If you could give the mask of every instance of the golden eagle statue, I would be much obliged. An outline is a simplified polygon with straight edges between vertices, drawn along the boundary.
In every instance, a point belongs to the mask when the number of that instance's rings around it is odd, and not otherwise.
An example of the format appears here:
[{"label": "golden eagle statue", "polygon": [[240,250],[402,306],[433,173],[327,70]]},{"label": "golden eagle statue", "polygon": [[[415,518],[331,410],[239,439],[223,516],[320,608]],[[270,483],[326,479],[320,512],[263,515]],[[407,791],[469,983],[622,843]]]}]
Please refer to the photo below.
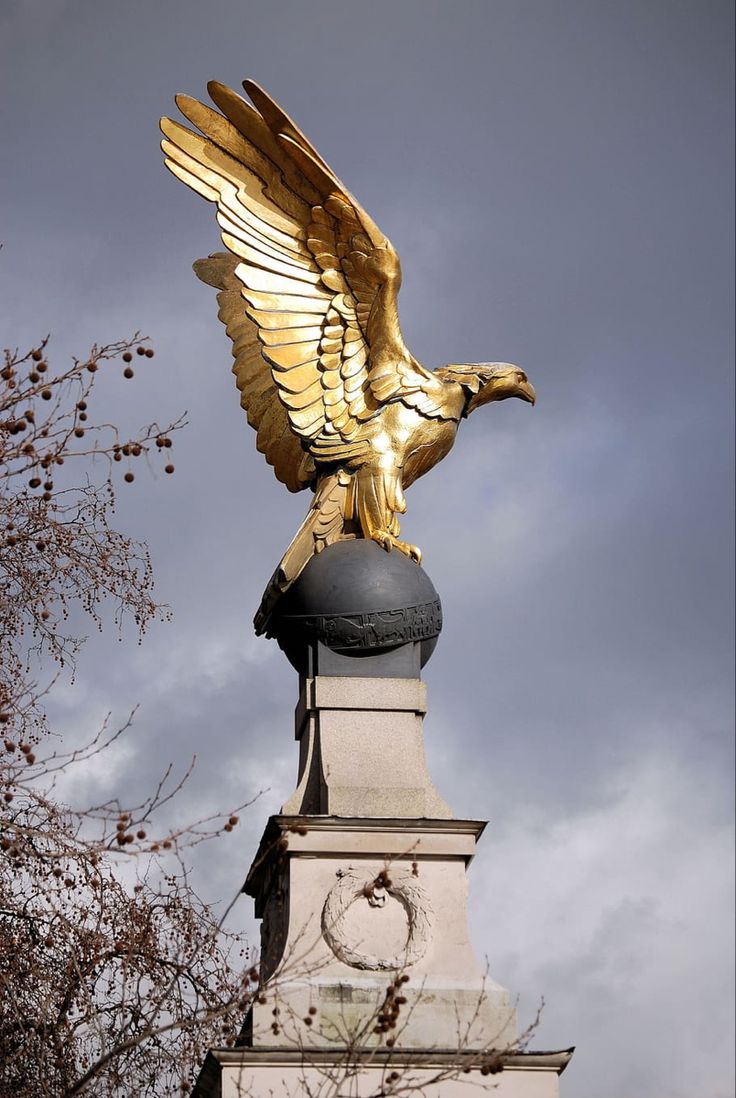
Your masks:
[{"label": "golden eagle statue", "polygon": [[257,430],[257,447],[289,490],[313,489],[310,510],[270,581],[255,619],[256,632],[264,633],[277,600],[297,578],[314,553],[341,539],[364,537],[421,561],[419,549],[399,539],[399,516],[407,510],[403,491],[450,452],[461,420],[480,405],[514,396],[534,404],[534,391],[522,369],[506,363],[448,365],[431,372],[420,364],[406,347],[399,326],[397,300],[401,279],[400,261],[394,247],[284,111],[254,81],[243,82],[253,106],[220,82],[209,82],[208,91],[219,112],[186,95],[176,96],[176,103],[195,131],[165,117],[161,122],[166,166],[180,179],[216,206],[222,240],[228,251],[194,263],[196,275],[218,290],[219,315],[232,342],[235,377],[249,424]]}]

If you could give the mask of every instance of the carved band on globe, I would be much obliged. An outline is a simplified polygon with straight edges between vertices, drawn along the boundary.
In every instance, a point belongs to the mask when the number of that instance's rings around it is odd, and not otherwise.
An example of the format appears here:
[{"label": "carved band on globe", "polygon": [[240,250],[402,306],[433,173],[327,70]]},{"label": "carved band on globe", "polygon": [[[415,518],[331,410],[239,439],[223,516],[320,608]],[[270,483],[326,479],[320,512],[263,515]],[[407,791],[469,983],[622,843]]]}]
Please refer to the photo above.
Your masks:
[{"label": "carved band on globe", "polygon": [[431,602],[388,611],[368,612],[346,615],[304,615],[289,617],[290,624],[306,641],[319,640],[332,649],[383,649],[415,641],[427,640],[439,636],[442,628],[442,612],[440,599]]}]

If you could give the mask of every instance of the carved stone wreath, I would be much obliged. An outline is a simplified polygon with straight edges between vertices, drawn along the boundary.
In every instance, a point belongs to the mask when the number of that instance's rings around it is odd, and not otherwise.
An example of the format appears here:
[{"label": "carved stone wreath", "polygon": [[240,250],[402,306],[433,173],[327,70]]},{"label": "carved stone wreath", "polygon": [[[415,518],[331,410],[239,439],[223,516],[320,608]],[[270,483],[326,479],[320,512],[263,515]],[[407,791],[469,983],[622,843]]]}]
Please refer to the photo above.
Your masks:
[{"label": "carved stone wreath", "polygon": [[[430,940],[432,909],[424,891],[409,871],[393,868],[383,871],[389,882],[385,887],[375,884],[381,875],[367,875],[365,869],[357,871],[351,867],[346,871],[338,871],[338,880],[328,894],[322,911],[321,928],[323,937],[337,958],[352,967],[372,971],[395,970],[413,965],[424,955]],[[385,905],[386,897],[393,897],[403,907],[407,920],[407,940],[403,951],[392,956],[382,956],[361,952],[347,940],[342,923],[344,915],[354,903],[366,902],[375,908]]]}]

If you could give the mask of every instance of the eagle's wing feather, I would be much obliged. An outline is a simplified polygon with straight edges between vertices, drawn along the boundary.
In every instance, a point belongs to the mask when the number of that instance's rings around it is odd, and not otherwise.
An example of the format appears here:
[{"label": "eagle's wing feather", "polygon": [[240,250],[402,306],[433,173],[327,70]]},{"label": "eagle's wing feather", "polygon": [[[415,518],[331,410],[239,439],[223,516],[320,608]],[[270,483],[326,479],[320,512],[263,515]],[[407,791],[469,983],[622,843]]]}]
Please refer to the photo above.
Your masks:
[{"label": "eagle's wing feather", "polygon": [[[163,118],[165,162],[175,175],[216,205],[222,240],[235,258],[217,257],[218,297],[221,316],[233,341],[234,369],[249,421],[258,430],[258,444],[282,481],[294,491],[314,480],[314,460],[335,462],[369,453],[371,444],[364,427],[388,402],[400,400],[429,417],[449,418],[443,380],[423,368],[406,349],[397,320],[396,297],[400,280],[399,258],[390,243],[281,108],[256,84],[245,82],[257,110],[224,85],[212,83],[207,88],[223,115],[189,97],[177,96],[177,105],[200,133]],[[294,445],[286,441],[290,429]]]},{"label": "eagle's wing feather", "polygon": [[[229,253],[220,253],[195,263],[194,268],[199,278],[218,289],[218,315],[233,343],[233,370],[249,424],[257,431],[257,448],[274,468],[277,477],[291,491],[299,491],[314,481],[315,474],[314,462],[292,430],[284,407],[278,398],[276,386],[270,370],[262,357],[261,346],[254,325],[243,311],[242,284],[235,274],[237,259]],[[291,319],[301,320],[300,314],[290,313]]]}]

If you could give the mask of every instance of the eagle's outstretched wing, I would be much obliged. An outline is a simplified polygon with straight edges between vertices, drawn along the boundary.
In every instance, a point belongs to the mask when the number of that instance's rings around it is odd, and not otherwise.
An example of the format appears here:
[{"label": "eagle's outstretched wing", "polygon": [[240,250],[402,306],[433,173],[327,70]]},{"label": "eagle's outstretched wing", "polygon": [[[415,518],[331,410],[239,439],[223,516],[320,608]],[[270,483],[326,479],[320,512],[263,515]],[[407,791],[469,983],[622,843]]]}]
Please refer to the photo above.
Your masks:
[{"label": "eagle's outstretched wing", "polygon": [[231,339],[234,359],[233,369],[249,424],[257,431],[257,448],[272,466],[278,478],[290,491],[297,492],[313,482],[316,472],[313,459],[302,447],[300,438],[292,431],[285,408],[280,401],[270,368],[263,358],[256,328],[245,313],[241,282],[234,272],[239,259],[230,252],[217,254],[195,262],[194,271],[200,279],[217,289],[218,315]]},{"label": "eagle's outstretched wing", "polygon": [[[177,96],[177,105],[199,133],[166,118],[161,121],[167,167],[194,190],[215,203],[223,242],[238,261],[234,267],[244,301],[238,303],[223,260],[200,261],[199,275],[220,288],[220,314],[233,341],[237,381],[250,423],[258,429],[258,446],[274,466],[277,476],[293,491],[314,482],[315,462],[337,462],[367,455],[371,446],[364,427],[388,402],[400,400],[425,416],[446,418],[442,380],[422,367],[409,353],[400,334],[396,305],[401,270],[395,249],[284,112],[252,81],[244,84],[257,109],[222,84],[211,82],[207,88],[220,113],[188,96]],[[284,436],[285,422],[296,437],[293,446]]]}]

